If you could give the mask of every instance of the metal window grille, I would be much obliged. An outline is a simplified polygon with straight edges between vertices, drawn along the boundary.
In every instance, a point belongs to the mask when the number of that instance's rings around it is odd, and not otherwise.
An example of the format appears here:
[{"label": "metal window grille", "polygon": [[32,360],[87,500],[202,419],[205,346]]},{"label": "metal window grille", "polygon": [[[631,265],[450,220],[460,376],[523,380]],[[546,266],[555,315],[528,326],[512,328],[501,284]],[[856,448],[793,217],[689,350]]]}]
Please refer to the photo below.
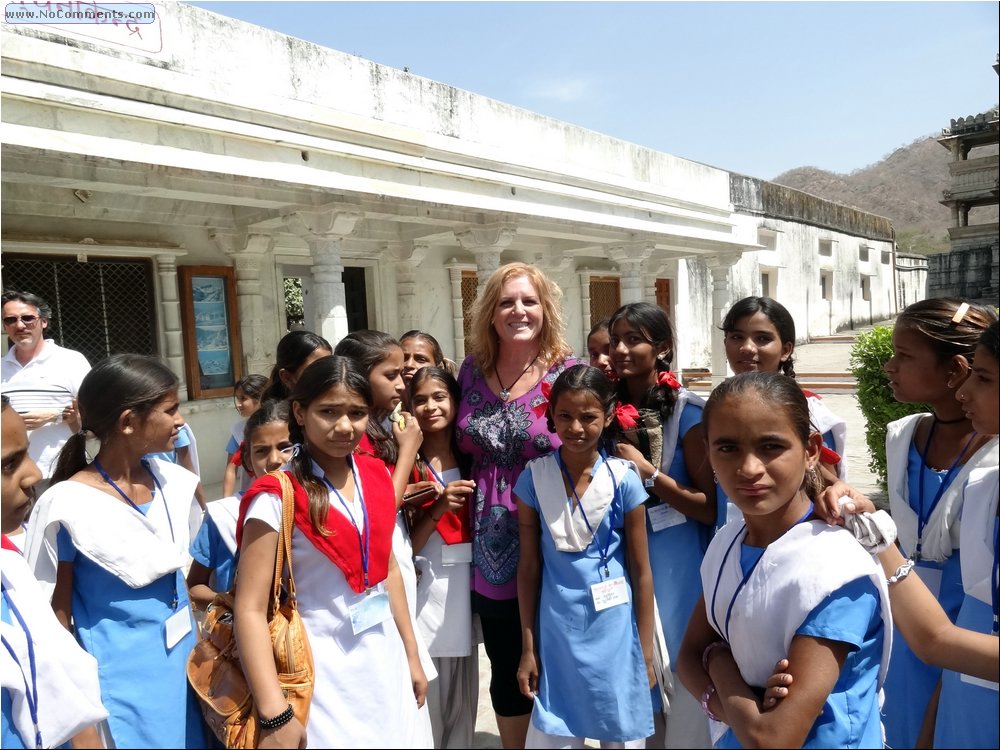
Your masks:
[{"label": "metal window grille", "polygon": [[43,298],[53,310],[47,334],[61,346],[79,351],[93,364],[112,354],[125,352],[158,355],[155,321],[155,300],[152,265],[148,259],[91,259],[84,264],[71,257],[47,256],[22,256],[3,254],[3,281],[5,289],[30,292]]},{"label": "metal window grille", "polygon": [[[476,271],[462,271],[461,284],[462,307],[463,317],[463,337],[467,343],[470,339],[472,318],[472,309],[477,297],[478,291],[478,275]],[[466,350],[470,349],[467,344]]]},{"label": "metal window grille", "polygon": [[590,277],[590,310],[592,324],[610,317],[620,306],[620,280],[616,277],[595,277]]}]

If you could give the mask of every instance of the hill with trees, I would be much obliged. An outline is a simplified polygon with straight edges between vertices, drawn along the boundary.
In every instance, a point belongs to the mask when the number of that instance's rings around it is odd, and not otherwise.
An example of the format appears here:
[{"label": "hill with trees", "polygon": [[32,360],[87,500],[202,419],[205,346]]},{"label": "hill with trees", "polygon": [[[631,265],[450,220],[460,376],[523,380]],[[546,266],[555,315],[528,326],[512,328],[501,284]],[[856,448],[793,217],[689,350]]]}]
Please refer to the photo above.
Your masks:
[{"label": "hill with trees", "polygon": [[[878,162],[845,175],[810,167],[799,167],[783,173],[770,181],[829,200],[889,218],[895,226],[899,251],[925,254],[946,251],[948,247],[948,229],[951,225],[950,209],[939,202],[950,181],[949,172],[950,152],[935,140],[936,136],[925,136],[897,149]],[[996,222],[998,214],[996,205],[976,210],[971,216],[974,223]],[[997,146],[974,150],[973,157],[997,153]]]}]

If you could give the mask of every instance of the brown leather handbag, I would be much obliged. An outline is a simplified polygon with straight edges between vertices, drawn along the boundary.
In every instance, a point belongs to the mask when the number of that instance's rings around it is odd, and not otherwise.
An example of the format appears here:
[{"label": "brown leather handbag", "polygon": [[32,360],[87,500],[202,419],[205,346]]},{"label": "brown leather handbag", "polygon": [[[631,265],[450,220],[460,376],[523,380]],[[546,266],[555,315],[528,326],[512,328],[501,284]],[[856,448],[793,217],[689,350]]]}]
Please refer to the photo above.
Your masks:
[{"label": "brown leather handbag", "polygon": [[[218,739],[228,748],[257,748],[259,715],[240,662],[234,631],[234,584],[230,592],[217,594],[207,611],[201,637],[189,657],[187,667],[188,680],[199,700],[206,723]],[[291,539],[294,520],[294,504],[292,483],[284,471],[271,472],[282,486],[282,514],[268,614],[268,622],[279,683],[298,720],[306,726],[315,679],[313,657],[304,625],[297,610],[294,578],[292,570]],[[288,571],[282,598],[283,569],[286,562]]]}]

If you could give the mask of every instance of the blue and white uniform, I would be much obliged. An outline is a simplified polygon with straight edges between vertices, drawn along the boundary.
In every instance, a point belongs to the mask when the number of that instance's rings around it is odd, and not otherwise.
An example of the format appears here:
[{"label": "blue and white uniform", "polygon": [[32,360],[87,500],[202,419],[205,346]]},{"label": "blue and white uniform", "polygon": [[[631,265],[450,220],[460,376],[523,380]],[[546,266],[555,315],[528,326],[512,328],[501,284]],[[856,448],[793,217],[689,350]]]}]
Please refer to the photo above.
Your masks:
[{"label": "blue and white uniform", "polygon": [[548,735],[620,742],[645,739],[653,733],[652,704],[629,584],[627,602],[597,611],[591,591],[593,584],[620,578],[629,581],[625,565],[627,550],[623,533],[624,514],[641,506],[648,495],[629,463],[616,458],[599,459],[594,468],[590,485],[575,507],[567,497],[557,452],[529,461],[515,484],[514,492],[520,500],[538,512],[540,524],[541,583],[537,610],[538,692],[531,720],[536,729]]},{"label": "blue and white uniform", "polygon": [[236,526],[239,510],[239,499],[235,497],[228,497],[207,503],[205,518],[190,548],[190,554],[192,559],[211,571],[210,585],[213,591],[226,592],[231,589],[235,578]]},{"label": "blue and white uniform", "polygon": [[[797,523],[764,549],[745,544],[746,524],[730,523],[714,537],[701,569],[708,621],[729,644],[743,679],[749,686],[763,690],[777,660],[787,657],[794,636],[809,636],[847,643],[851,648],[837,681],[802,746],[806,748],[883,748],[879,709],[879,689],[885,676],[891,647],[891,617],[886,583],[880,567],[847,530],[816,520]],[[721,737],[717,747],[741,747],[731,729]]]},{"label": "blue and white uniform", "polygon": [[[962,514],[962,550],[961,563],[962,583],[965,595],[956,622],[958,626],[979,632],[997,634],[998,534],[1000,523],[997,513],[998,497],[1000,493],[1000,469],[995,467],[973,470],[965,486]],[[976,748],[995,748],[1000,746],[1000,705],[998,684],[944,669],[933,747]]]},{"label": "blue and white uniform", "polygon": [[[908,557],[916,556],[919,541],[919,558],[915,569],[952,621],[956,621],[964,597],[959,544],[964,485],[973,469],[997,465],[997,438],[991,440],[968,458],[964,465],[956,464],[944,472],[927,467],[913,442],[915,431],[922,418],[934,418],[927,413],[908,416],[887,425],[886,445],[890,510],[897,527],[898,540],[902,553]],[[887,745],[891,747],[914,747],[930,699],[943,671],[921,661],[898,634],[894,642],[891,670],[885,688],[884,718]]]},{"label": "blue and white uniform", "polygon": [[78,645],[71,635],[57,620],[49,602],[21,555],[5,546],[0,553],[0,572],[2,576],[2,605],[0,609],[0,633],[3,643],[0,653],[0,677],[2,681],[2,726],[0,730],[0,746],[7,748],[35,748],[35,725],[43,747],[58,747],[86,727],[99,723],[108,716],[101,702],[97,662]]},{"label": "blue and white uniform", "polygon": [[198,478],[180,466],[156,459],[149,463],[157,484],[153,501],[134,508],[90,485],[71,480],[54,485],[41,497],[31,519],[27,548],[29,562],[42,585],[54,587],[58,563],[73,562],[72,614],[78,641],[98,661],[102,699],[109,713],[107,730],[115,746],[138,748],[175,747],[205,747],[201,712],[187,683],[186,662],[197,639],[183,573],[190,538],[188,523]]}]

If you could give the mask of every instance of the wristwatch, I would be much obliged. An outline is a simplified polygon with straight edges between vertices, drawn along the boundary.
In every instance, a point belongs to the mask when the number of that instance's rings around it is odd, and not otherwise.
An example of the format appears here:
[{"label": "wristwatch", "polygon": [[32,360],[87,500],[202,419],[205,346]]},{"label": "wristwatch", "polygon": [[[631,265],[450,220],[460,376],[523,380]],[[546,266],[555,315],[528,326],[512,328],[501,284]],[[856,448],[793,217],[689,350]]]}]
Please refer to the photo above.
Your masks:
[{"label": "wristwatch", "polygon": [[658,469],[654,469],[654,472],[647,478],[643,480],[643,484],[644,488],[649,489],[653,488],[656,480],[660,473]]}]

